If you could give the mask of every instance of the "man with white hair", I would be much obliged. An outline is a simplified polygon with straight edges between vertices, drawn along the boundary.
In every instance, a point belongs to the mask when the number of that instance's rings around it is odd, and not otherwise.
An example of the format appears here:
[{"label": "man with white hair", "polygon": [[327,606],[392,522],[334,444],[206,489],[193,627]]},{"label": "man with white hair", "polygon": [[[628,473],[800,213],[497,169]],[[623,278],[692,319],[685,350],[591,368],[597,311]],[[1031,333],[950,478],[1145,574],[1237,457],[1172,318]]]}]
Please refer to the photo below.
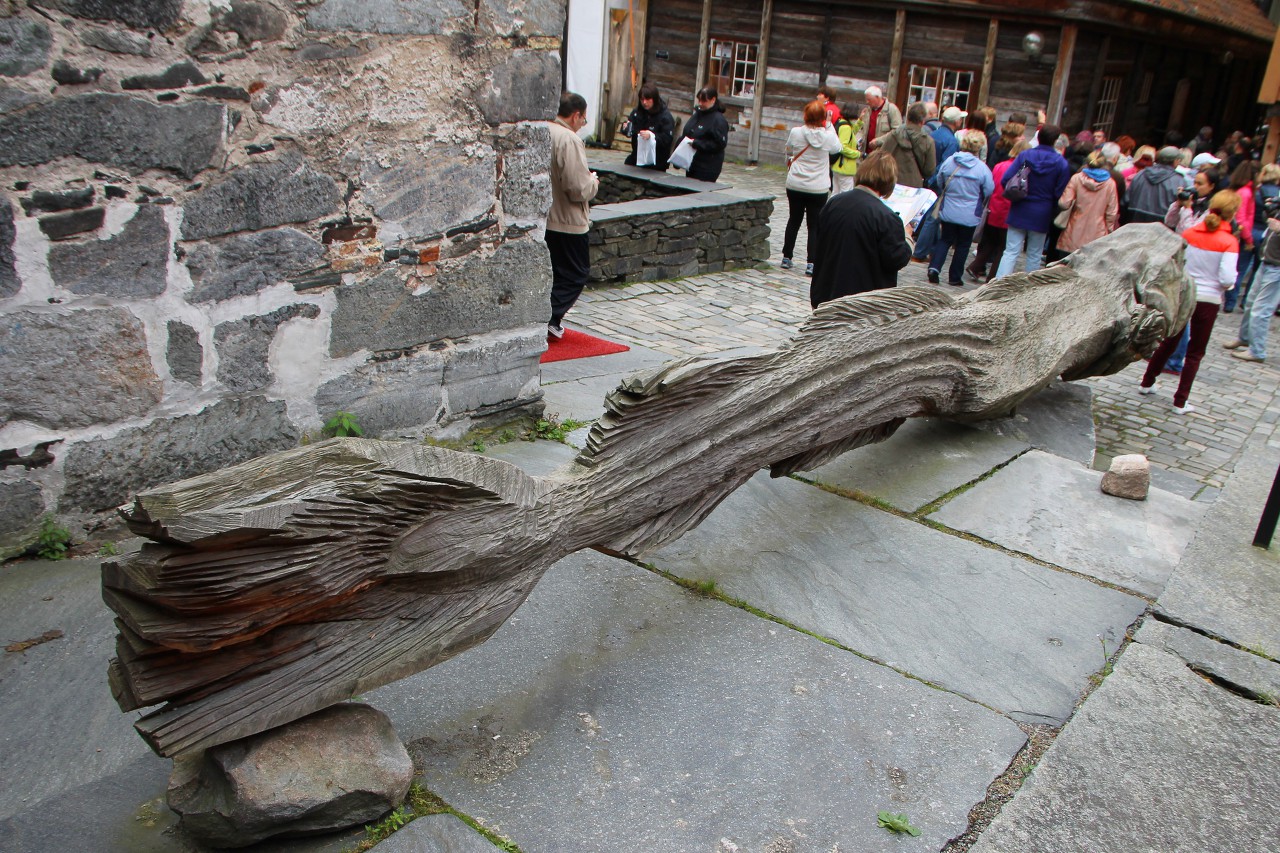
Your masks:
[{"label": "man with white hair", "polygon": [[1118,167],[1122,154],[1122,150],[1119,144],[1113,141],[1105,141],[1099,149],[1106,162],[1106,167],[1110,173],[1116,186],[1119,202],[1123,211],[1126,201],[1127,181]]},{"label": "man with white hair", "polygon": [[926,119],[924,125],[930,135],[941,125],[939,106],[935,101],[926,101],[924,104]]},{"label": "man with white hair", "polygon": [[864,155],[875,150],[875,140],[891,132],[902,124],[903,120],[899,108],[886,100],[880,87],[872,85],[864,90],[866,105],[860,113],[862,124],[859,140],[859,147]]}]

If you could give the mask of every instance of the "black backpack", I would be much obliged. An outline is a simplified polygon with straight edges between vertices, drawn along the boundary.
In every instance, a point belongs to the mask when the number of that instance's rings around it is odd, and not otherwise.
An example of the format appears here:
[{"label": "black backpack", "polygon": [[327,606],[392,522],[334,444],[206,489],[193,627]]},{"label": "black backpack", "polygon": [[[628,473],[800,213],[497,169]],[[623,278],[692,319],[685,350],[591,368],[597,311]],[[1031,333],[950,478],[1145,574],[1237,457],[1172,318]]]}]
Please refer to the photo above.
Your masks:
[{"label": "black backpack", "polygon": [[[841,152],[829,155],[829,161],[831,166],[839,165],[843,165],[845,157],[843,153],[843,142]],[[842,117],[836,121],[834,128],[838,137],[841,126],[852,126],[851,122]]]}]

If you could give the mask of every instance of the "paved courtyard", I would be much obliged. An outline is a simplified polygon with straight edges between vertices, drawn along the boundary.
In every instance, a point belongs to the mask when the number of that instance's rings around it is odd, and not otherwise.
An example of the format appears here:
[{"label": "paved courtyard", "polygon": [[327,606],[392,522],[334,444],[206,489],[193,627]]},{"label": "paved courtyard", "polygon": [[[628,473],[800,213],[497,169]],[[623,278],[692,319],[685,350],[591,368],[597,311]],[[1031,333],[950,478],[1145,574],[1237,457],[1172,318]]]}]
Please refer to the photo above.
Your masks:
[{"label": "paved courtyard", "polygon": [[[565,321],[610,338],[676,356],[721,352],[742,347],[772,347],[789,338],[809,313],[809,280],[801,268],[785,272],[778,268],[787,213],[783,170],[779,167],[727,164],[720,182],[775,194],[777,199],[771,223],[771,261],[766,268],[703,275],[679,280],[588,289]],[[1156,465],[1186,474],[1208,487],[1219,489],[1239,460],[1247,438],[1256,433],[1275,439],[1279,414],[1280,370],[1274,364],[1251,364],[1232,359],[1220,345],[1235,336],[1241,314],[1220,315],[1190,398],[1197,411],[1187,417],[1173,413],[1171,398],[1177,377],[1162,377],[1160,393],[1144,398],[1135,393],[1143,365],[1135,364],[1115,376],[1092,379],[1099,466],[1105,468],[1116,454],[1143,453]],[[927,286],[925,265],[912,263],[900,276],[900,283]],[[591,151],[592,158],[621,163],[623,152]],[[805,230],[802,226],[794,258],[804,259]]]}]

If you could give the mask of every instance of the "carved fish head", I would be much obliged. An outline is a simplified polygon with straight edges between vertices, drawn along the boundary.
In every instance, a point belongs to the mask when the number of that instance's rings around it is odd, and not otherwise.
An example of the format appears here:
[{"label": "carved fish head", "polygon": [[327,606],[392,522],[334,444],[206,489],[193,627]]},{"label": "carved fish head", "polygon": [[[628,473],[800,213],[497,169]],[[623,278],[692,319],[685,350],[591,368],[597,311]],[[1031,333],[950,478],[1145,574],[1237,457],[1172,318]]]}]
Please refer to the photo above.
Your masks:
[{"label": "carved fish head", "polygon": [[1195,307],[1195,287],[1184,271],[1185,240],[1159,223],[1128,224],[1111,235],[1079,249],[1065,262],[1080,276],[1087,279],[1115,280],[1129,303],[1129,321],[1119,326],[1108,351],[1095,362],[1063,375],[1064,380],[1115,373],[1137,360],[1149,357],[1163,340],[1187,323]]}]

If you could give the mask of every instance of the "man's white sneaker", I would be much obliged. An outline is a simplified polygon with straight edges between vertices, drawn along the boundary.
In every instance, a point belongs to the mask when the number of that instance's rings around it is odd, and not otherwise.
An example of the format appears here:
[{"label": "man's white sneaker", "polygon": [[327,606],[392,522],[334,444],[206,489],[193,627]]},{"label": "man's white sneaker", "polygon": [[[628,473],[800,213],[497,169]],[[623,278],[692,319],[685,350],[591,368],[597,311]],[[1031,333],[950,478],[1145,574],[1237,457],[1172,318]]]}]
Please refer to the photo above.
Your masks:
[{"label": "man's white sneaker", "polygon": [[1189,404],[1185,404],[1182,406],[1178,406],[1175,404],[1173,408],[1176,413],[1185,415],[1192,413],[1197,410]]},{"label": "man's white sneaker", "polygon": [[562,327],[557,325],[549,324],[547,328],[547,333],[549,338],[556,340],[562,339],[564,335],[564,331]]},{"label": "man's white sneaker", "polygon": [[1138,389],[1138,393],[1142,395],[1150,395],[1156,393],[1156,389],[1155,385],[1149,386],[1142,386],[1140,385]]}]

